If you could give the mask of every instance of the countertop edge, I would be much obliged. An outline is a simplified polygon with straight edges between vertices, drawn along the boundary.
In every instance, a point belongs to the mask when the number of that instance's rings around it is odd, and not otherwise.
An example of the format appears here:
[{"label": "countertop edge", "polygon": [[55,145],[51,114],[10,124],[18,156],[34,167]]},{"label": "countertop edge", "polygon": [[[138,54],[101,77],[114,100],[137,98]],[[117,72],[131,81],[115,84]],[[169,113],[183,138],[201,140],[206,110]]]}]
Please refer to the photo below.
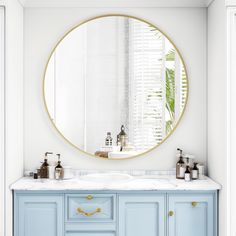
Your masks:
[{"label": "countertop edge", "polygon": [[[187,182],[176,180],[171,175],[169,180],[169,182],[160,186],[158,185],[157,180],[147,180],[143,182],[141,181],[132,182],[128,182],[123,184],[107,184],[101,183],[97,184],[97,183],[92,184],[90,183],[88,187],[79,185],[80,183],[76,185],[73,181],[68,180],[59,182],[54,180],[39,180],[35,181],[34,179],[26,177],[21,178],[10,185],[9,189],[13,191],[29,191],[33,192],[40,191],[51,191],[49,192],[56,191],[58,192],[61,191],[111,191],[115,192],[115,191],[119,192],[120,191],[124,192],[133,191],[141,191],[145,192],[146,191],[214,191],[221,190],[222,186],[214,181],[208,177],[205,178],[205,180],[196,180],[189,182]],[[135,184],[135,186],[132,185]]]}]

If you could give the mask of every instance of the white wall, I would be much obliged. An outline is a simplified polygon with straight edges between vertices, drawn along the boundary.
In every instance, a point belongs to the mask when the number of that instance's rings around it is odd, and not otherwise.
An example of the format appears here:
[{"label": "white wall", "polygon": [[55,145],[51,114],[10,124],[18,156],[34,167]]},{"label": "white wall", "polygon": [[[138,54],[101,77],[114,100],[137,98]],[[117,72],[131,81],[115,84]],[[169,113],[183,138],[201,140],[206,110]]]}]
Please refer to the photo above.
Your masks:
[{"label": "white wall", "polygon": [[[199,160],[205,162],[207,153],[206,120],[206,9],[200,8],[119,8],[119,11],[114,8],[25,8],[24,34],[25,38],[24,45],[25,49],[24,66],[25,71],[24,92],[24,153],[25,161],[24,165],[25,169],[33,169],[39,167],[43,157],[43,153],[50,150],[58,153],[62,153],[62,160],[63,164],[68,164],[78,168],[93,169],[167,169],[174,167],[176,161],[175,154],[175,148],[180,147],[186,151],[194,153]],[[109,13],[121,13],[133,15],[147,20],[156,25],[170,36],[181,52],[186,63],[189,76],[190,84],[189,99],[185,115],[178,128],[170,138],[157,149],[143,156],[134,159],[122,161],[111,161],[89,157],[67,144],[62,138],[54,129],[48,118],[43,104],[42,89],[43,72],[49,55],[56,42],[60,39],[67,30],[84,20],[95,16]]]},{"label": "white wall", "polygon": [[220,183],[223,187],[219,195],[219,235],[224,236],[228,235],[227,232],[227,168],[227,115],[227,93],[226,64],[226,15],[225,0],[216,0],[208,7],[208,166],[209,176]]},{"label": "white wall", "polygon": [[[4,169],[5,163],[5,136],[4,132],[5,128],[5,114],[4,116],[5,108],[5,53],[4,55],[5,47],[5,8],[4,6],[0,6],[0,52],[1,50],[0,57],[0,210],[1,208],[0,215],[0,219],[3,219],[4,219],[5,215],[4,216],[5,196],[5,167]],[[0,235],[3,235],[4,231],[4,221],[2,220],[0,222]]]},{"label": "white wall", "polygon": [[0,1],[0,5],[5,6],[6,12],[6,33],[5,56],[6,54],[5,63],[5,157],[5,165],[4,163],[5,171],[5,208],[4,206],[5,218],[0,220],[5,220],[4,226],[6,226],[4,230],[6,236],[12,236],[12,193],[9,189],[9,185],[22,176],[23,170],[23,9],[17,0],[5,1]]},{"label": "white wall", "polygon": [[235,223],[236,215],[235,217],[236,205],[235,199],[236,197],[236,174],[235,169],[236,161],[235,157],[236,153],[235,145],[236,135],[236,109],[235,105],[236,95],[235,90],[236,92],[236,70],[235,66],[236,62],[236,2],[232,0],[232,4],[227,10],[227,85],[228,107],[227,119],[228,127],[228,166],[227,170],[228,180],[228,186],[227,190],[228,198],[227,204],[231,207],[228,211],[228,216],[231,218],[228,221],[228,226],[230,229],[230,236],[236,236],[236,227]]}]

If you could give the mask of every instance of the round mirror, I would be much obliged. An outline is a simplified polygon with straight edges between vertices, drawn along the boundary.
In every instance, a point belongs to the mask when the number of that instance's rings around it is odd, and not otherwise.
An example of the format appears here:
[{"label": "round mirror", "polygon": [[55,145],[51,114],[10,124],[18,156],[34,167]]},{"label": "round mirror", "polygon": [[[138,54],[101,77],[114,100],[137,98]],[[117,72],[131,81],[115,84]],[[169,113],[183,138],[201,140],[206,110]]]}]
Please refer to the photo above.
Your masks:
[{"label": "round mirror", "polygon": [[111,159],[127,158],[137,156],[151,150],[161,144],[174,130],[182,116],[186,105],[188,93],[188,82],[186,70],[181,56],[177,49],[167,36],[152,24],[134,17],[119,15],[108,15],[91,19],[70,30],[60,41],[52,52],[46,67],[44,81],[44,98],[47,111],[54,125],[61,135],[71,144],[84,152],[100,157]]}]

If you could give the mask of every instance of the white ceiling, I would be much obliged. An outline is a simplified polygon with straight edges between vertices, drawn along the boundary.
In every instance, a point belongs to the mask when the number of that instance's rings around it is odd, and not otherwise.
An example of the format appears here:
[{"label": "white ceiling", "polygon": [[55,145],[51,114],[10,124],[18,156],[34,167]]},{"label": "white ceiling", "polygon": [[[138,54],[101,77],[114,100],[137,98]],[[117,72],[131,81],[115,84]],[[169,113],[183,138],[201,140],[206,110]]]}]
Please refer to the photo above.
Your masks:
[{"label": "white ceiling", "polygon": [[208,7],[210,3],[215,0],[17,0],[25,7]]}]

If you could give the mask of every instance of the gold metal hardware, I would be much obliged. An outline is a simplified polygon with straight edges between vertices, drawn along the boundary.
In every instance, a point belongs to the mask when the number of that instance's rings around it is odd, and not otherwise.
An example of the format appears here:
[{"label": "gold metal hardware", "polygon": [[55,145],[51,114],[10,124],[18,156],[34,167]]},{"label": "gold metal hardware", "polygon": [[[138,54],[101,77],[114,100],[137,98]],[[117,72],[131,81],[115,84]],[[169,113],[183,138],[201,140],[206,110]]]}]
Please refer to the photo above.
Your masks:
[{"label": "gold metal hardware", "polygon": [[174,214],[174,212],[173,211],[169,211],[169,216],[173,216]]},{"label": "gold metal hardware", "polygon": [[191,203],[193,207],[196,207],[198,203],[197,202],[193,202]]},{"label": "gold metal hardware", "polygon": [[86,197],[87,200],[92,200],[93,198],[93,196],[91,195],[89,195],[87,196]]},{"label": "gold metal hardware", "polygon": [[81,214],[87,217],[90,217],[96,214],[96,213],[100,213],[102,211],[101,208],[97,208],[94,212],[88,213],[81,209],[82,208],[77,208],[77,213]]}]

